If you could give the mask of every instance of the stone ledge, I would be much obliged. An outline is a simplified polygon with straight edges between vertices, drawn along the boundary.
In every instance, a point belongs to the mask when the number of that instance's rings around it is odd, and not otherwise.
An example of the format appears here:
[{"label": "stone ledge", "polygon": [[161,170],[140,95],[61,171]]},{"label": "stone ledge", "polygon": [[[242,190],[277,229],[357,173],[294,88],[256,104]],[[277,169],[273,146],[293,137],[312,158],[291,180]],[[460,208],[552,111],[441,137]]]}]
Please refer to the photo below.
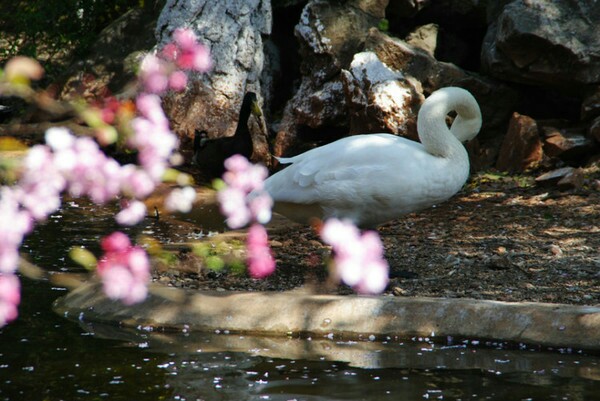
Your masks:
[{"label": "stone ledge", "polygon": [[406,337],[414,336],[470,338],[589,350],[600,350],[600,307],[534,303],[513,303],[467,299],[375,297],[357,296],[311,295],[299,292],[202,292],[152,285],[147,299],[138,305],[126,306],[105,297],[99,283],[86,283],[55,302],[55,310],[66,317],[87,321],[110,323],[133,327],[144,326],[167,329],[214,332],[216,330],[273,336],[299,334],[351,339],[373,336],[380,338],[389,336]]}]

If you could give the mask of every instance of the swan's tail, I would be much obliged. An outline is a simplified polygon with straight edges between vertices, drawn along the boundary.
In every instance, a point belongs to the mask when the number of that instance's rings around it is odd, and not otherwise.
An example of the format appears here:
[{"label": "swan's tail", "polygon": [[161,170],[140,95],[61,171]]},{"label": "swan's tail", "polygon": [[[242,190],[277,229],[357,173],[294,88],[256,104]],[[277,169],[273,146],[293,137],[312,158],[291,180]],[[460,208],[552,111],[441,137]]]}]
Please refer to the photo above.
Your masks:
[{"label": "swan's tail", "polygon": [[280,164],[290,164],[294,162],[295,161],[295,157],[275,157]]}]

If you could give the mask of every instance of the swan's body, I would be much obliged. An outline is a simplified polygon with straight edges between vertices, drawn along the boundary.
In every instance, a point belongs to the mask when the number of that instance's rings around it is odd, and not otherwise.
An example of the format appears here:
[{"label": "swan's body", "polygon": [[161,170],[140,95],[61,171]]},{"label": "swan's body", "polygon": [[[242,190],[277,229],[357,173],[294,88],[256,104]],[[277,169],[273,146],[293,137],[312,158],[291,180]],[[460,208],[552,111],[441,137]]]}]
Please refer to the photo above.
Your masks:
[{"label": "swan's body", "polygon": [[[392,134],[369,134],[347,137],[291,158],[280,158],[280,163],[292,165],[266,179],[265,187],[275,201],[275,211],[297,222],[308,223],[313,218],[327,219],[332,217],[349,219],[360,227],[373,227],[402,215],[420,210],[444,201],[458,192],[467,180],[469,172],[469,162],[467,152],[461,142],[475,137],[481,126],[481,115],[477,103],[471,94],[464,89],[449,87],[434,92],[423,104],[418,115],[417,128],[421,144]],[[450,130],[446,124],[446,114],[451,111],[456,111],[457,115]]]}]

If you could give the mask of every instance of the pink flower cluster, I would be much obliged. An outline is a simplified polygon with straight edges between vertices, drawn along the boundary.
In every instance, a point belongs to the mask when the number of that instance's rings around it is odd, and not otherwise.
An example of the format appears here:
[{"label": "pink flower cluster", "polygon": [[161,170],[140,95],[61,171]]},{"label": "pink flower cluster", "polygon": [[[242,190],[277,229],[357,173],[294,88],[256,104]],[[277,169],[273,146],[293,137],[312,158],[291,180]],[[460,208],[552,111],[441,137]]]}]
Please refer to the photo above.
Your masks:
[{"label": "pink flower cluster", "polygon": [[196,36],[192,30],[183,28],[179,28],[173,34],[173,42],[167,43],[157,55],[151,54],[146,55],[142,63],[140,73],[141,82],[146,92],[157,94],[161,94],[169,89],[179,91],[185,89],[187,82],[187,76],[184,71],[206,72],[211,69],[212,63],[208,49],[203,45],[197,42]]},{"label": "pink flower cluster", "polygon": [[1,327],[13,320],[18,316],[18,310],[17,308],[20,302],[20,282],[16,275],[12,274],[0,274],[0,327]]},{"label": "pink flower cluster", "polygon": [[248,270],[251,277],[256,278],[264,278],[272,274],[275,270],[276,264],[270,248],[268,244],[268,235],[264,226],[259,224],[253,224],[249,229],[247,239],[247,256]]},{"label": "pink flower cluster", "polygon": [[0,187],[0,273],[5,274],[13,274],[16,270],[19,258],[18,249],[25,235],[30,232],[33,226],[33,220],[30,214],[20,208],[18,197],[14,190],[9,187]]},{"label": "pink flower cluster", "polygon": [[240,155],[234,155],[225,161],[226,172],[223,176],[226,187],[220,190],[217,195],[221,210],[227,219],[228,226],[233,229],[240,228],[248,224],[253,223],[249,230],[247,240],[247,262],[250,275],[255,278],[263,278],[273,273],[275,269],[275,262],[268,244],[268,236],[266,230],[262,225],[270,221],[273,202],[271,197],[264,189],[264,181],[269,174],[265,166],[252,164],[244,157]]},{"label": "pink flower cluster", "polygon": [[217,196],[223,213],[227,219],[227,223],[230,228],[235,229],[243,227],[253,221],[264,224],[270,221],[273,202],[271,197],[264,189],[264,181],[268,175],[268,170],[263,165],[253,165],[244,157],[240,155],[234,155],[227,159],[224,163],[226,170],[223,176],[223,180],[227,186],[219,191]]},{"label": "pink flower cluster", "polygon": [[[123,166],[113,159],[105,155],[93,139],[86,137],[75,137],[65,128],[51,128],[46,133],[46,145],[36,145],[29,151],[24,163],[24,167],[17,190],[20,195],[19,200],[24,209],[28,211],[35,220],[43,220],[60,206],[60,193],[65,190],[75,197],[88,196],[94,203],[102,204],[122,194],[137,199],[142,199],[152,192],[158,182],[148,171],[132,165]],[[145,206],[141,202],[133,200],[116,218],[121,224],[135,224],[145,216]],[[131,218],[133,207],[137,218]]]},{"label": "pink flower cluster", "polygon": [[377,232],[369,231],[361,235],[357,227],[348,221],[341,221],[337,219],[328,219],[322,227],[321,234],[323,241],[332,246],[334,254],[334,261],[337,276],[346,284],[354,288],[357,292],[367,294],[377,294],[383,292],[388,282],[388,265],[383,256],[383,246]]},{"label": "pink flower cluster", "polygon": [[[123,200],[124,208],[115,217],[120,224],[137,224],[145,215],[147,207],[139,200],[148,196],[162,179],[178,141],[175,135],[170,131],[168,121],[161,107],[161,100],[157,95],[168,89],[183,90],[188,81],[185,71],[205,72],[212,67],[208,49],[197,42],[194,33],[188,29],[177,29],[173,36],[173,42],[166,45],[159,56],[149,55],[142,63],[140,77],[144,91],[135,101],[140,115],[132,120],[133,133],[128,139],[129,145],[140,152],[138,158],[140,166],[122,165],[102,152],[92,138],[76,138],[63,128],[51,128],[46,133],[46,145],[37,145],[31,148],[23,163],[18,183],[12,187],[0,186],[0,326],[16,317],[16,308],[19,302],[19,283],[15,273],[18,266],[18,249],[25,235],[31,231],[34,221],[41,221],[60,207],[62,192],[67,191],[74,197],[87,196],[95,203],[102,204],[121,195],[127,198]],[[112,235],[104,243],[105,257],[98,268],[110,296],[130,302],[135,302],[145,297],[149,266],[146,255],[141,248],[133,247],[122,237]],[[33,80],[40,76],[20,59],[6,66],[7,78],[22,76]],[[114,122],[117,105],[113,104],[109,107],[111,115],[102,115],[107,121]],[[178,206],[185,207],[191,200],[187,192],[184,201],[179,201]],[[102,136],[99,132],[97,139],[102,143]]]},{"label": "pink flower cluster", "polygon": [[140,94],[136,101],[136,105],[141,115],[132,120],[132,125],[134,132],[128,141],[131,146],[139,151],[138,157],[138,161],[154,182],[160,182],[169,164],[169,159],[173,152],[178,147],[178,142],[177,138],[169,128],[169,122],[162,109],[160,97],[152,94]]},{"label": "pink flower cluster", "polygon": [[101,240],[101,247],[105,253],[98,263],[97,268],[98,273],[103,282],[104,290],[108,297],[115,300],[120,300],[125,304],[130,305],[144,300],[147,294],[147,287],[150,277],[150,265],[148,257],[145,251],[141,248],[137,246],[132,246],[128,237],[121,232],[115,232]]}]

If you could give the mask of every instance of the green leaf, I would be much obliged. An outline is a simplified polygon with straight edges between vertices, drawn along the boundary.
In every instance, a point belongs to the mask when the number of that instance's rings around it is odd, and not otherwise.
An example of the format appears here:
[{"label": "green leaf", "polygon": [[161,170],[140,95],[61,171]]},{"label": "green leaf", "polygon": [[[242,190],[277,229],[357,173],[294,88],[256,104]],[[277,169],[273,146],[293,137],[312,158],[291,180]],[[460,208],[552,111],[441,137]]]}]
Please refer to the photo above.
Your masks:
[{"label": "green leaf", "polygon": [[214,270],[220,270],[224,268],[225,264],[224,261],[218,256],[214,255],[212,256],[208,256],[205,260],[206,265],[209,269]]},{"label": "green leaf", "polygon": [[70,258],[75,262],[87,269],[91,271],[95,270],[97,264],[97,260],[95,256],[88,250],[82,247],[72,247],[69,253]]},{"label": "green leaf", "polygon": [[212,186],[215,190],[219,191],[225,188],[226,188],[227,185],[225,183],[222,179],[214,179],[212,182]]},{"label": "green leaf", "polygon": [[378,29],[383,32],[387,32],[389,29],[389,22],[386,18],[380,20],[378,25]]}]

